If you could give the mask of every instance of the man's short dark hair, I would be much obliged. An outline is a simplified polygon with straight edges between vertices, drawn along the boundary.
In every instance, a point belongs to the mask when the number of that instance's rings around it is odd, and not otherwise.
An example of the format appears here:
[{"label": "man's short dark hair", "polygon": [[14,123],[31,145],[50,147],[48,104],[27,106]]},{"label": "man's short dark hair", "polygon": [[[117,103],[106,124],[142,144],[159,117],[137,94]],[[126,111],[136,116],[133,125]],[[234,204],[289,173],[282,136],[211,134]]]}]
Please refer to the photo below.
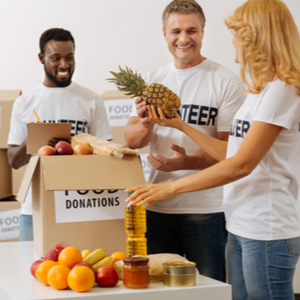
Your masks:
[{"label": "man's short dark hair", "polygon": [[62,29],[63,28],[54,28],[46,30],[42,35],[41,35],[39,44],[41,53],[44,54],[45,49],[45,45],[51,40],[60,41],[72,41],[74,45],[74,49],[75,47],[75,42],[73,37],[70,31]]}]

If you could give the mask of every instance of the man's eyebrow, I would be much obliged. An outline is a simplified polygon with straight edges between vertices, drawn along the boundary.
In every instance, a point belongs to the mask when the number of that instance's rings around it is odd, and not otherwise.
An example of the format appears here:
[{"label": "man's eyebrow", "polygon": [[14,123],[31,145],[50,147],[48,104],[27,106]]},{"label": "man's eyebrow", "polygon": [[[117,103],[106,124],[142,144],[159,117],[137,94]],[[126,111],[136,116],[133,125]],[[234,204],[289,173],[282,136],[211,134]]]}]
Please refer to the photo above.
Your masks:
[{"label": "man's eyebrow", "polygon": [[[181,30],[183,29],[179,28],[175,27],[177,28],[172,28],[171,31]],[[197,27],[189,27],[188,30],[197,30]]]}]

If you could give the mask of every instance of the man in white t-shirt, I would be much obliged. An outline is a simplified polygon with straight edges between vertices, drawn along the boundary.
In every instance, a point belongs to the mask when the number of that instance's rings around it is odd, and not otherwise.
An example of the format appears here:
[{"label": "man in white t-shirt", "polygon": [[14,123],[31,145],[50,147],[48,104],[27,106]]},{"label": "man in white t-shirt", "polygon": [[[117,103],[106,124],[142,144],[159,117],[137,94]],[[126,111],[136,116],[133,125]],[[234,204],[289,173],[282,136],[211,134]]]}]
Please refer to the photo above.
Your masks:
[{"label": "man in white t-shirt", "polygon": [[[16,169],[27,164],[31,156],[26,153],[27,129],[27,123],[38,122],[32,110],[36,111],[41,121],[47,123],[72,123],[71,137],[80,133],[86,132],[105,140],[111,140],[112,136],[106,112],[103,101],[96,93],[71,81],[75,66],[75,60],[74,56],[75,48],[75,42],[73,36],[69,31],[59,28],[53,28],[44,32],[40,38],[40,47],[39,60],[44,65],[45,75],[44,82],[31,90],[26,92],[15,101],[12,112],[10,132],[8,139],[8,157],[10,165]],[[21,209],[20,228],[20,241],[33,240],[32,209],[31,188],[29,189],[26,200]]]},{"label": "man in white t-shirt", "polygon": [[[205,17],[202,9],[197,2],[190,0],[185,1],[175,0],[168,5],[163,14],[163,33],[170,52],[173,56],[174,62],[145,75],[145,81],[150,84],[155,82],[163,84],[178,95],[181,100],[181,107],[179,111],[182,119],[196,128],[211,136],[227,141],[232,120],[235,113],[242,103],[245,97],[237,90],[243,88],[241,81],[238,76],[220,65],[202,56],[201,51],[205,22]],[[177,253],[196,263],[199,273],[226,282],[225,259],[225,248],[227,236],[222,203],[222,187],[209,190],[177,195],[165,201],[158,201],[151,205],[147,205],[147,229],[148,253]],[[130,118],[124,132],[127,145],[132,148],[141,148],[150,143],[150,153],[147,157],[152,165],[149,182],[154,183],[168,182],[195,173],[217,162],[209,156],[187,136],[175,129],[160,126],[148,121],[146,103],[137,98]]]}]

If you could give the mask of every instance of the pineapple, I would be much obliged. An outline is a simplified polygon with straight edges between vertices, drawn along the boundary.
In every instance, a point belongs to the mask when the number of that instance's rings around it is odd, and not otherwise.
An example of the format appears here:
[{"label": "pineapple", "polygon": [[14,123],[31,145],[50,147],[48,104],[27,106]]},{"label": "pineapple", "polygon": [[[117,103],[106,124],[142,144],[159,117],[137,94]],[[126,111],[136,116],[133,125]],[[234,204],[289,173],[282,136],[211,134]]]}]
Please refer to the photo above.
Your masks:
[{"label": "pineapple", "polygon": [[142,78],[140,74],[135,73],[129,68],[126,65],[124,70],[119,65],[120,73],[110,72],[115,78],[108,78],[107,80],[116,84],[119,90],[127,92],[126,95],[134,95],[131,97],[136,97],[141,96],[145,102],[146,101],[148,105],[154,105],[157,109],[159,106],[162,110],[166,118],[173,118],[180,106],[180,100],[177,95],[162,84],[154,83],[147,85]]}]

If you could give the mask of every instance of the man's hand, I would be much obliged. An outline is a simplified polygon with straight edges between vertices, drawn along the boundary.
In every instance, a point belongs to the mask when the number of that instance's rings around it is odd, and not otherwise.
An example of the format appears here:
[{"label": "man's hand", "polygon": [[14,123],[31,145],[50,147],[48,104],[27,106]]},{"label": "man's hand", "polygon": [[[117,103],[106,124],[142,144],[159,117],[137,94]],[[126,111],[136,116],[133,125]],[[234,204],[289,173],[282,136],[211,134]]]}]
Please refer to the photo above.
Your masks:
[{"label": "man's hand", "polygon": [[143,125],[147,125],[149,122],[147,110],[147,105],[146,101],[144,101],[143,102],[142,97],[139,97],[135,99],[135,102],[137,114],[140,120],[140,121]]},{"label": "man's hand", "polygon": [[159,171],[170,172],[178,170],[184,169],[185,164],[187,157],[186,152],[184,148],[174,144],[169,145],[174,152],[175,150],[175,155],[171,158],[167,158],[159,154],[155,154],[155,156],[149,155],[148,154],[147,158],[152,166]]},{"label": "man's hand", "polygon": [[48,145],[54,147],[55,147],[56,144],[60,141],[64,141],[70,144],[71,142],[71,140],[70,139],[58,138],[52,138],[52,139],[48,141]]}]

